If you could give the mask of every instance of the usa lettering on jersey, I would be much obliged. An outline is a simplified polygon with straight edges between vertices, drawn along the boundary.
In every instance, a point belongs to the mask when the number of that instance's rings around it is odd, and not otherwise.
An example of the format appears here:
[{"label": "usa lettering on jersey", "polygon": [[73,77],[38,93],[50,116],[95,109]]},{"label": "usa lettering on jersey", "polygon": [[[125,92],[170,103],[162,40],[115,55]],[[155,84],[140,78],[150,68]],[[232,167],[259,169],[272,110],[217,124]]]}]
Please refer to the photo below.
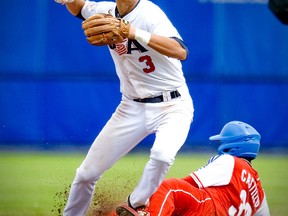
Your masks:
[{"label": "usa lettering on jersey", "polygon": [[110,48],[117,52],[120,56],[124,54],[130,54],[133,52],[131,51],[136,51],[142,53],[149,51],[146,49],[136,40],[125,39],[122,43],[113,44],[109,46]]}]

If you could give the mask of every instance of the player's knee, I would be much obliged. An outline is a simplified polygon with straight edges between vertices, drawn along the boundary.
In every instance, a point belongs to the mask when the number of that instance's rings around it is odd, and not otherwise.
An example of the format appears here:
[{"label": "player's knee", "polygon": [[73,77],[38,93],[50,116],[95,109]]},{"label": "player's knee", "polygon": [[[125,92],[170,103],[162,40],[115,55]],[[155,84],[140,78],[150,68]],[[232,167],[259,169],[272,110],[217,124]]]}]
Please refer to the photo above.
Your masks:
[{"label": "player's knee", "polygon": [[84,169],[81,167],[80,166],[77,170],[76,176],[77,182],[93,182],[98,180],[101,176],[97,172],[86,169]]},{"label": "player's knee", "polygon": [[174,154],[170,154],[162,149],[158,149],[154,148],[154,150],[152,147],[151,151],[150,158],[152,158],[152,159],[168,163],[170,165],[172,165],[175,159],[175,155]]}]

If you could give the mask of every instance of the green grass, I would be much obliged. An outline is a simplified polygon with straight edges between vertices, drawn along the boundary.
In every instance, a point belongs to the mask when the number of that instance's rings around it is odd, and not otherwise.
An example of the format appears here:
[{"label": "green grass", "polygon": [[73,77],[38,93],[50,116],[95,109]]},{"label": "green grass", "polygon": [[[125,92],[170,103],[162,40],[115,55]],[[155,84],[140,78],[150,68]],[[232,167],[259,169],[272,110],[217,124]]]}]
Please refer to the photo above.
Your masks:
[{"label": "green grass", "polygon": [[[0,182],[0,216],[32,216],[61,215],[69,189],[69,186],[73,180],[76,169],[80,164],[85,156],[84,154],[32,153],[14,153],[0,152],[0,171],[1,175]],[[104,206],[112,206],[124,201],[139,179],[145,164],[148,159],[148,152],[145,154],[131,154],[123,158],[104,174],[97,185],[97,198],[93,202],[89,215],[96,215],[97,209],[101,209]],[[268,201],[270,207],[271,215],[280,216],[288,215],[287,194],[287,184],[288,174],[287,170],[288,158],[284,156],[261,155],[258,159],[254,161],[253,165],[258,171],[265,189]],[[178,155],[177,159],[166,177],[182,177],[205,164],[211,155],[192,154],[190,155]]]}]

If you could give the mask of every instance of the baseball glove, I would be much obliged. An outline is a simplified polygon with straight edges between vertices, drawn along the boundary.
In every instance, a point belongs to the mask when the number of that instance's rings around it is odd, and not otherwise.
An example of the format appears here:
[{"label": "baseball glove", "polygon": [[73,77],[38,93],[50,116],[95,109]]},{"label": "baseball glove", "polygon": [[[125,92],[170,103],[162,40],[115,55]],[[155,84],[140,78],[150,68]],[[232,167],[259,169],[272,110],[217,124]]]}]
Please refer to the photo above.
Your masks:
[{"label": "baseball glove", "polygon": [[87,38],[86,38],[89,43],[93,45],[98,46],[109,45],[118,43],[123,42],[124,39],[128,37],[130,28],[130,23],[127,21],[113,17],[111,14],[96,14],[90,17],[82,23],[82,27]]}]

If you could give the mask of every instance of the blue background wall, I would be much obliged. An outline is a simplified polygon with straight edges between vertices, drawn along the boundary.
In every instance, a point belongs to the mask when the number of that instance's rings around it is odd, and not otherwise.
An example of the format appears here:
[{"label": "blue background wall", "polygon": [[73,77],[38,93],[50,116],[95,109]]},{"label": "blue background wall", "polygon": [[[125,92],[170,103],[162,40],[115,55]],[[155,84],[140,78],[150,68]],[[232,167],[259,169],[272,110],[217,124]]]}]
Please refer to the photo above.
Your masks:
[{"label": "blue background wall", "polygon": [[[2,148],[23,147],[30,147],[42,149],[63,148],[67,146],[89,146],[112,113],[120,100],[119,83],[107,47],[94,47],[88,44],[81,29],[81,20],[72,17],[63,6],[52,1],[36,0],[19,0],[13,3],[8,0],[1,0],[0,5],[1,22],[0,47],[0,143]],[[245,0],[241,1],[229,0],[224,3],[219,0],[158,1],[153,1],[161,6],[178,29],[190,50],[189,58],[183,62],[183,67],[195,106],[195,117],[187,141],[186,148],[194,149],[200,145],[204,148],[208,146],[208,137],[219,132],[225,123],[232,120],[242,120],[252,125],[262,134],[262,144],[263,148],[276,147],[288,147],[287,115],[288,105],[288,26],[283,25],[269,10],[265,0]],[[150,145],[153,137],[148,137],[140,146]]]}]

